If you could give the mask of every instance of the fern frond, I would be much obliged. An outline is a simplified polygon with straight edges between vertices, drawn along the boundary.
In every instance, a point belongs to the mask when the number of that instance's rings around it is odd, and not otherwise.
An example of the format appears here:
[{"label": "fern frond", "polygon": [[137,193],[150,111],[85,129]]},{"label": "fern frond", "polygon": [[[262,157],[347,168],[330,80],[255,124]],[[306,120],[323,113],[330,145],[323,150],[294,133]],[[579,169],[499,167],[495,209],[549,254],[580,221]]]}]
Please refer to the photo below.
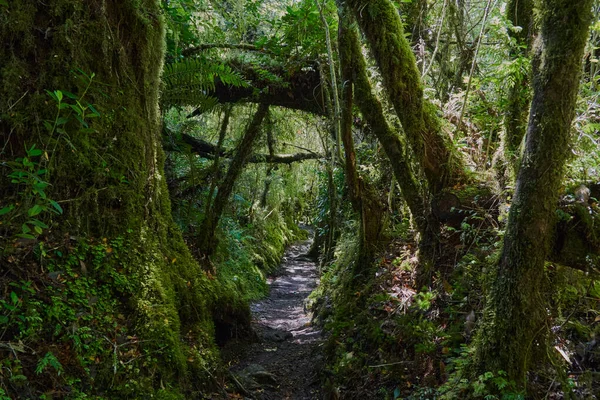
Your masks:
[{"label": "fern frond", "polygon": [[211,109],[217,104],[217,100],[207,94],[215,89],[215,80],[219,79],[223,84],[236,87],[249,87],[248,83],[240,74],[233,70],[229,66],[202,58],[196,58],[168,64],[164,67],[163,80],[165,87],[162,97],[163,106],[183,106],[188,105],[198,107],[207,110]]},{"label": "fern frond", "polygon": [[236,72],[232,70],[229,66],[199,58],[200,59],[191,59],[165,65],[165,70],[163,74],[163,80],[168,87],[195,86],[205,90],[214,90],[215,84],[215,79],[219,79],[222,82],[227,85],[242,87],[247,87],[248,83]]}]

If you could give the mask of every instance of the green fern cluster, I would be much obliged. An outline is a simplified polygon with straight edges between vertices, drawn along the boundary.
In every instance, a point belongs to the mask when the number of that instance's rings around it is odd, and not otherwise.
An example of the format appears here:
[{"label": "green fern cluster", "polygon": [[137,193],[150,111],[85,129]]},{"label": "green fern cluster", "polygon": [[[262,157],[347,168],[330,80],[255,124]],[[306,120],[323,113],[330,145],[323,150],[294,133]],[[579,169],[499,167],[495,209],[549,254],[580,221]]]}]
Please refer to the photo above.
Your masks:
[{"label": "green fern cluster", "polygon": [[202,111],[206,111],[215,107],[218,103],[217,99],[208,95],[207,93],[215,90],[215,84],[217,80],[226,85],[237,87],[248,87],[249,83],[238,73],[229,66],[209,60],[205,58],[196,58],[192,59],[188,59],[166,65],[163,75],[163,80],[165,87],[162,96],[162,103],[165,108],[176,106],[193,106],[198,108]]}]

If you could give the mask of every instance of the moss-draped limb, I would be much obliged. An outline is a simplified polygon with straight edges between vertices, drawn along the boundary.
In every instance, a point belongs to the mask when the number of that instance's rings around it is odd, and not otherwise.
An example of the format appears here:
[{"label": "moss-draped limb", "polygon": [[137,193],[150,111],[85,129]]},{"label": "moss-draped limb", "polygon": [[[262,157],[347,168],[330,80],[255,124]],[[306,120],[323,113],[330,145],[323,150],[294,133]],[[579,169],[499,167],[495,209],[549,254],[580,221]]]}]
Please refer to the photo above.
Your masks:
[{"label": "moss-draped limb", "polygon": [[[221,103],[228,103],[249,102],[262,103],[303,111],[323,116],[327,115],[320,72],[318,67],[309,63],[306,67],[301,70],[287,71],[284,66],[276,66],[267,68],[269,75],[280,77],[280,82],[266,77],[263,69],[239,62],[231,62],[226,64],[239,73],[243,78],[252,84],[248,87],[234,87],[219,80],[215,80],[214,90],[207,91],[207,95],[215,98]],[[202,110],[197,110],[194,115],[202,114]]]},{"label": "moss-draped limb", "polygon": [[534,67],[533,88],[534,92],[528,129],[525,153],[519,170],[515,195],[511,206],[505,239],[496,277],[491,289],[485,311],[483,325],[478,334],[476,365],[478,373],[504,371],[521,387],[525,386],[527,372],[536,349],[548,331],[546,309],[539,292],[544,274],[544,264],[549,253],[551,237],[554,229],[556,205],[570,146],[570,131],[581,73],[581,61],[591,19],[591,0],[542,0],[542,22],[541,37]]},{"label": "moss-draped limb", "polygon": [[216,249],[217,244],[215,235],[218,224],[223,211],[233,190],[235,182],[241,173],[251,153],[255,143],[261,131],[261,125],[268,112],[269,106],[261,103],[252,120],[248,126],[232,160],[225,177],[219,185],[216,197],[209,212],[207,212],[200,228],[197,245],[201,255],[206,262],[204,266],[209,266],[210,258]]},{"label": "moss-draped limb", "polygon": [[340,131],[345,155],[345,175],[352,205],[355,210],[360,216],[360,237],[359,256],[357,266],[362,269],[372,264],[372,257],[377,248],[383,225],[383,204],[377,197],[374,190],[358,174],[353,136],[352,137],[353,111],[354,66],[352,60],[356,57],[355,50],[348,36],[351,32],[350,22],[342,8],[338,7],[340,19],[338,30],[338,40],[342,82],[344,82],[342,90],[341,115]]},{"label": "moss-draped limb", "polygon": [[[212,159],[216,159],[217,157],[230,158],[234,151],[228,148],[222,148],[218,145],[215,145],[202,139],[186,134],[181,134],[181,141],[183,146],[188,146],[190,151],[202,157]],[[325,155],[314,152],[301,152],[297,153],[283,154],[272,153],[274,154],[256,153],[251,154],[246,161],[248,163],[262,163],[285,164],[291,164],[295,162],[300,162],[308,160],[315,160],[324,159]],[[164,141],[164,147],[166,151],[182,151],[179,145]]]},{"label": "moss-draped limb", "polygon": [[[351,18],[341,11],[342,21],[340,25],[340,49],[342,64],[351,69],[356,103],[358,107],[373,133],[381,144],[390,162],[403,196],[408,205],[421,238],[420,245],[420,253],[421,269],[417,275],[424,276],[429,274],[438,246],[437,232],[439,227],[439,223],[432,213],[428,187],[425,181],[419,182],[415,176],[424,175],[423,169],[419,172],[421,165],[412,166],[404,143],[400,136],[389,124],[384,114],[382,104],[373,92],[367,73],[366,63],[361,50],[357,29],[347,21]],[[341,50],[346,47],[348,56],[344,58],[345,52]]]},{"label": "moss-draped limb", "polygon": [[364,34],[382,75],[384,86],[404,129],[407,139],[415,158],[423,167],[432,192],[437,192],[464,173],[459,159],[453,157],[451,146],[441,132],[439,122],[434,109],[424,97],[420,73],[417,67],[415,58],[405,37],[401,19],[394,5],[388,0],[373,0],[366,2],[359,0],[347,0],[347,4],[351,7],[360,27]]}]

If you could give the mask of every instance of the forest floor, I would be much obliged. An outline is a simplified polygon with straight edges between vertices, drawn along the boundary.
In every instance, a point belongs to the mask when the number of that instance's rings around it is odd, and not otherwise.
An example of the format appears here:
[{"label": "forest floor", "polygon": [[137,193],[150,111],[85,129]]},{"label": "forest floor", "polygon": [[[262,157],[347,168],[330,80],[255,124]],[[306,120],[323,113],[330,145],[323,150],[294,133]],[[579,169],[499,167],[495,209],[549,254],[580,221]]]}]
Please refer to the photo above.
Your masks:
[{"label": "forest floor", "polygon": [[224,358],[229,359],[231,366],[232,379],[241,394],[239,398],[247,398],[261,400],[315,400],[322,399],[320,375],[323,340],[320,330],[312,325],[310,316],[304,309],[305,300],[318,284],[318,265],[306,256],[312,241],[307,240],[291,245],[286,251],[280,268],[275,275],[269,279],[270,293],[267,298],[252,305],[253,327],[258,337],[254,343],[234,343],[224,350]]}]

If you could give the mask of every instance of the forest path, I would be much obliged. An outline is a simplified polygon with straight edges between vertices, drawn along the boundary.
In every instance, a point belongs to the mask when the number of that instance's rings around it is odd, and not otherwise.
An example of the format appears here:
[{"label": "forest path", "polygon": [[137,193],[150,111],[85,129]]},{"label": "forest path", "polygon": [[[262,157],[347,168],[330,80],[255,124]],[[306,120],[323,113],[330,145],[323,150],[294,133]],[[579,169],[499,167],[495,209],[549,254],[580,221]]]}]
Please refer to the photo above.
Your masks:
[{"label": "forest path", "polygon": [[230,370],[245,390],[247,398],[253,398],[259,400],[322,400],[319,373],[319,368],[322,362],[322,346],[323,342],[320,331],[311,325],[311,320],[304,309],[304,301],[318,284],[317,264],[306,256],[312,240],[307,240],[291,245],[286,251],[282,260],[282,264],[275,277],[269,278],[270,293],[267,298],[252,305],[253,326],[259,338],[259,342],[253,343],[244,349],[239,357],[239,363]]}]

